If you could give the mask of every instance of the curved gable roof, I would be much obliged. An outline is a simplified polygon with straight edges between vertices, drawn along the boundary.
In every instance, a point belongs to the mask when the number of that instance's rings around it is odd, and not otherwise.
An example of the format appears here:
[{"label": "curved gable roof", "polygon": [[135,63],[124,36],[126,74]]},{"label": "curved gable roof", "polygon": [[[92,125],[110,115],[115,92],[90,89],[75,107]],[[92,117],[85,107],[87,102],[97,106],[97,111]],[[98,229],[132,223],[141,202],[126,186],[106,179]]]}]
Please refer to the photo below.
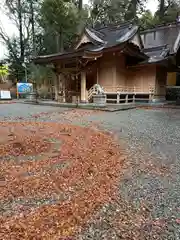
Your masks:
[{"label": "curved gable roof", "polygon": [[138,26],[134,25],[130,22],[127,23],[119,25],[109,26],[102,28],[96,30],[101,34],[102,34],[103,38],[103,39],[106,43],[106,48],[118,45],[118,44],[123,43],[131,39],[137,32],[139,28]]},{"label": "curved gable roof", "polygon": [[125,23],[127,24],[113,26],[109,26],[97,29],[87,28],[85,29],[84,34],[75,49],[79,48],[86,43],[87,48],[86,50],[90,52],[92,51],[95,52],[96,50],[99,51],[99,49],[105,49],[110,48],[129,41],[133,39],[133,37],[137,34],[139,27],[135,25],[132,25],[132,23]]}]

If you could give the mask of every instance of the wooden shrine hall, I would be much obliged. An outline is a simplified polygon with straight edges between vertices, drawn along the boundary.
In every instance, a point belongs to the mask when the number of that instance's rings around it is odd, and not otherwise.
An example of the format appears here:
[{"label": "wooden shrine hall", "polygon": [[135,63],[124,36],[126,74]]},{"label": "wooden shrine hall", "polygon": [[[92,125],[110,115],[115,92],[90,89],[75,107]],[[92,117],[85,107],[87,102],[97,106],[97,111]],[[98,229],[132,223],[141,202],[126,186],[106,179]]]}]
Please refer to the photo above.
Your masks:
[{"label": "wooden shrine hall", "polygon": [[71,51],[43,56],[38,56],[33,60],[35,64],[52,65],[56,73],[56,99],[62,102],[73,102],[77,100],[84,103],[92,102],[93,96],[96,92],[94,85],[99,84],[103,89],[106,95],[107,102],[114,103],[120,103],[136,101],[165,101],[167,76],[168,72],[178,72],[180,61],[179,51],[180,43],[180,24],[171,24],[150,29],[140,33],[139,27],[131,22],[119,25],[113,25],[95,29],[89,28],[85,28],[79,40]]}]

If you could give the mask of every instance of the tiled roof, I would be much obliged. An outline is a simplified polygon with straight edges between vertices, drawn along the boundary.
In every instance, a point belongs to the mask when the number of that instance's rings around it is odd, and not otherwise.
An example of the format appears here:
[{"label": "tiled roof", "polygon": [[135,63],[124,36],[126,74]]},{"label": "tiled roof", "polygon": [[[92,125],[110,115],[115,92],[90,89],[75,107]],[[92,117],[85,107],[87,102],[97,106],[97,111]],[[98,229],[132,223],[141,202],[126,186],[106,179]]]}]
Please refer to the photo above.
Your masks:
[{"label": "tiled roof", "polygon": [[154,28],[155,29],[150,29],[145,31],[141,33],[141,37],[145,48],[149,48],[156,47],[164,45],[168,46],[167,47],[170,51],[170,53],[175,53],[177,50],[178,49],[173,47],[175,47],[175,44],[179,34],[180,34],[180,24],[176,23],[178,24],[171,24]]},{"label": "tiled roof", "polygon": [[[90,28],[85,28],[85,33],[88,38],[90,42],[79,46],[79,48],[73,51],[69,52],[62,53],[39,57],[36,59],[62,59],[67,57],[82,56],[83,52],[87,53],[97,53],[102,51],[105,49],[113,47],[129,41],[138,33],[138,26],[132,24],[132,22],[128,22],[120,25],[108,26],[94,29]],[[159,62],[167,58],[171,54],[176,54],[180,46],[180,24],[170,24],[166,26],[160,26],[153,29],[150,29],[142,32],[141,35],[142,42],[144,46],[144,49],[139,49],[140,52],[150,58],[146,62],[148,63]]]},{"label": "tiled roof", "polygon": [[[138,30],[138,26],[134,25],[131,24],[133,23],[125,23],[127,24],[113,26],[109,26],[97,29],[94,29],[90,28],[86,29],[86,32],[88,36],[92,41],[96,45],[102,46],[104,47],[102,48],[108,48],[113,47],[117,45],[125,42],[129,40],[136,34]],[[88,48],[89,51],[92,49]]]},{"label": "tiled roof", "polygon": [[144,45],[144,53],[148,55],[149,56],[148,63],[159,62],[165,59],[171,54],[176,54],[179,48],[180,44],[180,24],[176,23],[165,25],[164,25],[151,29],[145,31],[141,33],[141,37]]},{"label": "tiled roof", "polygon": [[149,48],[144,49],[143,52],[150,58],[146,61],[150,63],[154,62],[158,62],[163,60],[168,56],[170,51],[169,50],[166,45],[162,45],[164,46],[160,46]]}]

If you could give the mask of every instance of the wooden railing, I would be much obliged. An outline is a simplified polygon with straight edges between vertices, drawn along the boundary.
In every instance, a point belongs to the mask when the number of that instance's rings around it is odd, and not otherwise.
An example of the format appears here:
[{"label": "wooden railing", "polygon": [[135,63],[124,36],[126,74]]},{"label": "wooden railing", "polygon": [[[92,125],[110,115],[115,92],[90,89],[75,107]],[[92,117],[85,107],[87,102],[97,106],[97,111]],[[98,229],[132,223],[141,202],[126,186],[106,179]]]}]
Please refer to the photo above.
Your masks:
[{"label": "wooden railing", "polygon": [[[153,99],[154,93],[154,89],[153,87],[149,87],[149,90],[145,91],[144,92],[141,88],[135,87],[128,87],[120,86],[116,87],[108,86],[103,87],[103,88],[107,98],[107,102],[115,103],[119,104],[123,103],[127,103],[132,102],[139,101],[143,100],[150,101]],[[90,102],[95,94],[96,94],[96,89],[93,84],[93,86],[88,90],[88,101]],[[111,97],[114,95],[114,98]],[[144,95],[146,96],[143,96]],[[143,97],[140,97],[141,96]]]},{"label": "wooden railing", "polygon": [[97,91],[94,84],[88,91],[88,101],[90,101],[92,99],[93,95],[97,94]]},{"label": "wooden railing", "polygon": [[117,92],[124,93],[146,93],[144,94],[150,93],[154,93],[154,88],[150,86],[149,87],[149,88],[145,90],[139,87],[133,86],[135,87],[123,86],[115,86],[117,87],[109,86],[105,86],[103,87],[105,92],[108,93],[119,93]]}]

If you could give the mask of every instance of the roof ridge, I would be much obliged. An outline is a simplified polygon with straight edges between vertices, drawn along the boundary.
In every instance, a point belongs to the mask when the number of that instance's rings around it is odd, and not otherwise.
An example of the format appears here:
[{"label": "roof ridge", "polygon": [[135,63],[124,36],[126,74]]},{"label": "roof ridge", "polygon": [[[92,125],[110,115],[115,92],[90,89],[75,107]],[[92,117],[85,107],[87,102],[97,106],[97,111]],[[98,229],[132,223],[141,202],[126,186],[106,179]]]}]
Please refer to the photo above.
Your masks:
[{"label": "roof ridge", "polygon": [[90,31],[92,30],[87,28],[85,30],[86,33],[91,39],[92,40],[99,43],[103,44],[106,43],[102,40],[104,39],[102,39],[98,36],[97,35],[94,31]]},{"label": "roof ridge", "polygon": [[127,21],[123,23],[122,22],[120,23],[121,22],[113,24],[109,24],[105,26],[98,27],[92,28],[97,31],[100,30],[112,27],[125,27],[131,24],[133,24],[133,20],[129,20],[131,21]]},{"label": "roof ridge", "polygon": [[164,45],[153,46],[146,48],[143,49],[143,51],[154,50],[162,49],[163,48],[167,47],[167,44],[162,44]]},{"label": "roof ridge", "polygon": [[[85,29],[89,29],[90,31],[94,32],[95,34],[100,35],[100,36],[98,36],[100,38],[102,37],[103,38],[105,35],[102,32],[98,31],[95,28],[89,27]],[[103,40],[102,38],[101,40]],[[102,36],[100,37],[100,36]]]},{"label": "roof ridge", "polygon": [[154,27],[150,28],[147,29],[140,32],[142,34],[147,32],[151,32],[157,30],[170,27],[175,26],[180,26],[180,23],[176,22],[170,22],[172,23],[168,23],[156,25]]}]

